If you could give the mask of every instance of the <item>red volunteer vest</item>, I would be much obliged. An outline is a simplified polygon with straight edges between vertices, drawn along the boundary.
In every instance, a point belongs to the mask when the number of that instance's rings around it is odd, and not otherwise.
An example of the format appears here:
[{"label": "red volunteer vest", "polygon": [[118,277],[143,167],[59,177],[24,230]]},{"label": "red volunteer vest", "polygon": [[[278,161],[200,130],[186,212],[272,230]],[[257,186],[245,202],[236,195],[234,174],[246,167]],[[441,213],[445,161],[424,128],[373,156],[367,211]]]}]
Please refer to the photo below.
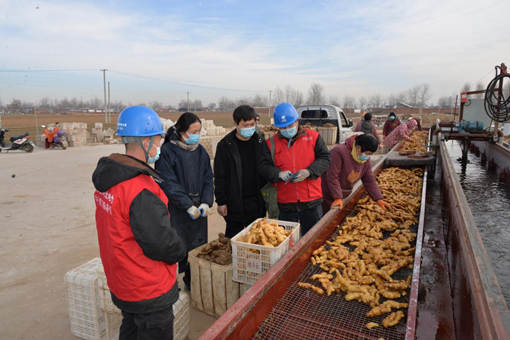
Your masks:
[{"label": "red volunteer vest", "polygon": [[[290,148],[287,139],[278,137],[276,133],[274,136],[275,148],[275,153],[274,162],[276,167],[283,171],[290,170],[293,174],[298,171],[306,168],[315,161],[315,147],[319,133],[308,129],[304,129],[306,134],[298,138]],[[277,194],[279,203],[287,203],[306,202],[316,200],[322,197],[321,179],[320,176],[317,180],[312,180],[308,178],[301,182],[295,183],[285,183],[280,181],[278,184]],[[266,141],[270,149],[270,141],[268,138]]]},{"label": "red volunteer vest", "polygon": [[176,264],[171,265],[161,261],[155,261],[145,256],[141,248],[135,239],[129,222],[129,211],[132,200],[144,189],[148,189],[160,198],[168,206],[168,200],[166,196],[157,184],[150,176],[140,175],[129,180],[120,183],[103,192],[96,191],[94,195],[96,206],[96,221],[100,253],[109,288],[117,298],[126,301],[139,301],[156,298],[168,292],[175,283],[177,266]]}]

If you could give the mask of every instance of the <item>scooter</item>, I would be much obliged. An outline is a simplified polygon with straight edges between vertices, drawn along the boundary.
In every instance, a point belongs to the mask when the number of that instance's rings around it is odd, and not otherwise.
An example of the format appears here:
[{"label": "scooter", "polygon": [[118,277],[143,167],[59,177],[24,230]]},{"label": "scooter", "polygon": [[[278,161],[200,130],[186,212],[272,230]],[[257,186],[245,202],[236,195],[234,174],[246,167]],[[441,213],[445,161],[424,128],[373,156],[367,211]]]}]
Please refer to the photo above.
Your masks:
[{"label": "scooter", "polygon": [[[56,147],[61,147],[65,151],[68,145],[65,136],[66,132],[64,130],[60,130],[60,127],[57,126],[59,122],[56,122],[54,127],[48,127],[48,128],[44,130],[44,132],[46,136],[46,149],[51,147],[53,149]],[[52,137],[52,141],[50,142],[48,137]],[[46,125],[42,125],[43,128],[46,128]]]},{"label": "scooter", "polygon": [[1,137],[0,142],[0,152],[5,151],[16,151],[14,150],[24,151],[30,153],[34,151],[34,143],[30,139],[28,131],[23,135],[12,137],[11,136],[10,140],[12,144],[3,146],[4,145],[3,141],[5,133],[10,130],[4,129],[0,129],[4,131],[0,133]]}]

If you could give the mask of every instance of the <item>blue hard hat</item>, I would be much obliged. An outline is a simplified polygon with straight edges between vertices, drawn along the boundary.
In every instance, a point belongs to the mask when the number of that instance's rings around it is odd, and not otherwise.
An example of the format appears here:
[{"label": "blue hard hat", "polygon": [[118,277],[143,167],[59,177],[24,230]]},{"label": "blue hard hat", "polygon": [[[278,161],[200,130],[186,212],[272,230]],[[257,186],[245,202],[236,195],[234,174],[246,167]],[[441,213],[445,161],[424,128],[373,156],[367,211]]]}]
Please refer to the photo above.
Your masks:
[{"label": "blue hard hat", "polygon": [[132,106],[124,109],[119,115],[117,123],[117,130],[116,132],[117,136],[126,137],[148,137],[167,133],[163,130],[163,126],[157,113],[150,108],[143,106]]},{"label": "blue hard hat", "polygon": [[273,115],[274,119],[274,125],[279,128],[283,128],[289,126],[299,119],[299,115],[293,105],[289,103],[281,103],[275,107]]}]

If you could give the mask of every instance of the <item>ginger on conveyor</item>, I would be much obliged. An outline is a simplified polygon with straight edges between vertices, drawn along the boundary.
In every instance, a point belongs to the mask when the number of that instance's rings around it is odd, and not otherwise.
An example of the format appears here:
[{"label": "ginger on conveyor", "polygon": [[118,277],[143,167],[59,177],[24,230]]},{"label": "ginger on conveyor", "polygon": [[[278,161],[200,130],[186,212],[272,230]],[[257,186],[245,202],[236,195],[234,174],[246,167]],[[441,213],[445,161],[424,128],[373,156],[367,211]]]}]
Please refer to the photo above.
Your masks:
[{"label": "ginger on conveyor", "polygon": [[383,327],[387,328],[390,327],[397,325],[401,319],[405,316],[404,312],[400,311],[399,311],[391,313],[387,318],[383,319]]},{"label": "ginger on conveyor", "polygon": [[315,286],[309,283],[307,283],[299,282],[298,285],[299,286],[306,289],[310,289],[314,291],[316,293],[323,296],[324,292],[322,289]]},{"label": "ginger on conveyor", "polygon": [[380,325],[374,322],[370,322],[368,323],[364,326],[368,329],[371,329],[377,327],[381,326]]}]

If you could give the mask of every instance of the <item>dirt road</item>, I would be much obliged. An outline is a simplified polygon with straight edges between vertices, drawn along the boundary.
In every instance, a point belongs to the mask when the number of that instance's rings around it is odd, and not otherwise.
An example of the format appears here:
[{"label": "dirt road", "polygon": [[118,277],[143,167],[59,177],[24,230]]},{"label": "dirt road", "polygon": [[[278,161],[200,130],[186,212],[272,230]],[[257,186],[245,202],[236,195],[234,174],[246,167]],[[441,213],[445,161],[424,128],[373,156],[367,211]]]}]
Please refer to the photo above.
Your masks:
[{"label": "dirt road", "polygon": [[[45,150],[39,147],[31,154],[17,152],[0,154],[0,181],[1,185],[0,206],[0,338],[12,340],[19,339],[80,339],[73,336],[70,331],[64,275],[70,270],[99,255],[94,216],[95,209],[91,176],[99,158],[115,152],[123,152],[123,145],[71,148],[64,150]],[[189,339],[195,339],[213,323],[214,319],[191,308],[191,331]],[[224,229],[224,220],[215,212],[209,219],[209,240],[216,238],[218,232]]]}]

